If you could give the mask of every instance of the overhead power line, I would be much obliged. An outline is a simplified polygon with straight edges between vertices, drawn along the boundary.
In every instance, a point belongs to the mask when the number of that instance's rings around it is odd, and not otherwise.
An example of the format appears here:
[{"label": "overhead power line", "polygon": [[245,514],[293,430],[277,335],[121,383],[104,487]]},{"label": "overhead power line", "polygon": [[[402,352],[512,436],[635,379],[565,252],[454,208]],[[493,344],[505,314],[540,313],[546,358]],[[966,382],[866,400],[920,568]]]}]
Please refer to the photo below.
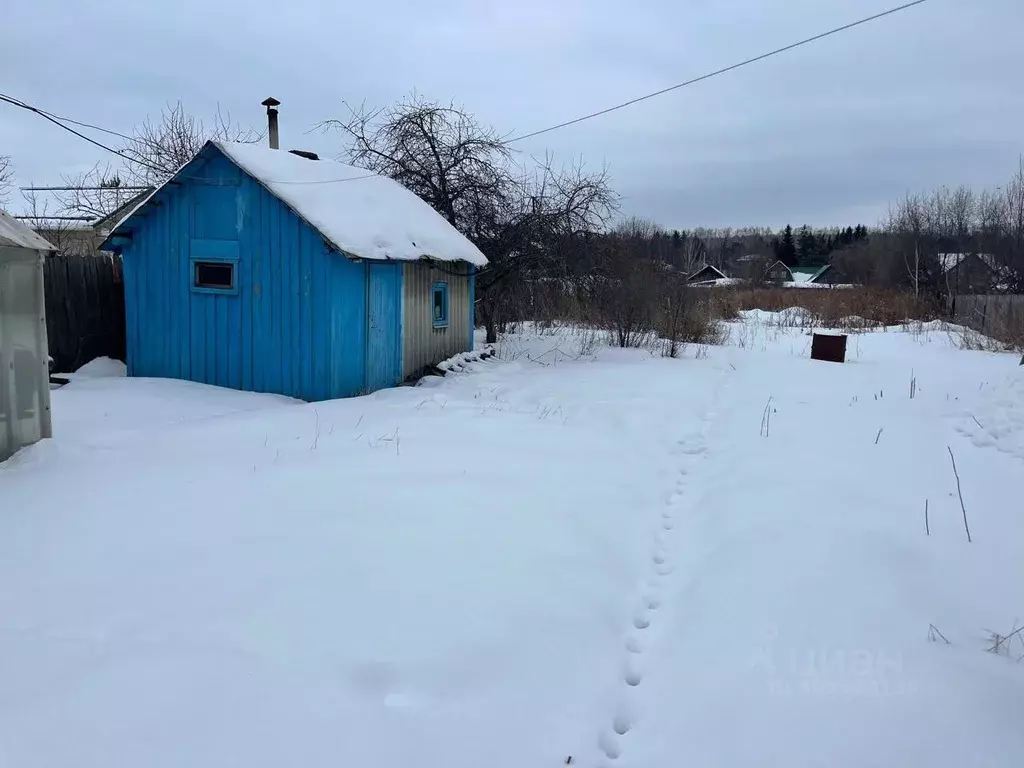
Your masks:
[{"label": "overhead power line", "polygon": [[142,191],[152,189],[152,186],[134,186],[114,185],[104,186],[39,186],[21,187],[20,190],[29,192],[42,191]]},{"label": "overhead power line", "polygon": [[900,12],[922,4],[928,0],[916,0],[844,25],[740,62],[699,76],[694,78],[589,114],[506,140],[506,144],[517,142],[544,134],[619,110],[650,99],[712,78],[741,68],[825,38]]},{"label": "overhead power line", "polygon": [[[709,72],[688,80],[558,124],[508,139],[503,144],[512,144],[617,111],[633,105],[756,63],[820,40],[921,5],[929,0],[914,0],[901,5],[843,25],[731,65]],[[168,170],[118,151],[70,127],[67,123],[98,131],[130,141],[138,141],[133,137],[92,124],[60,116],[29,104],[0,92],[0,101],[33,112],[78,137],[127,161],[141,165],[165,175]],[[270,183],[293,184],[321,184],[340,183],[375,177],[377,173],[363,176],[311,181],[275,181]]]},{"label": "overhead power line", "polygon": [[314,180],[269,180],[265,183],[274,184],[316,185],[339,183],[378,177],[382,175],[375,173],[369,173],[364,175],[336,179]]},{"label": "overhead power line", "polygon": [[[142,165],[163,174],[169,175],[173,172],[139,159],[128,156],[69,127],[64,122],[70,123],[120,137],[130,141],[138,141],[127,135],[91,124],[60,116],[29,104],[6,94],[0,93],[0,100],[37,114],[80,138],[125,160]],[[340,183],[376,177],[380,174],[370,173],[364,175],[344,178],[306,181],[282,180],[271,180],[267,183],[280,184],[314,185]],[[41,187],[33,189],[52,191],[65,191],[85,189],[87,187]],[[135,189],[142,190],[149,187],[109,187],[110,191]]]},{"label": "overhead power line", "polygon": [[7,95],[0,93],[0,100],[39,115],[50,122],[80,138],[125,160],[139,164],[161,173],[166,173],[166,170],[150,163],[126,155],[72,128],[45,111]]},{"label": "overhead power line", "polygon": [[37,108],[43,114],[63,122],[94,130],[130,141],[138,141],[138,139],[119,132],[89,123],[58,115],[48,111]]}]

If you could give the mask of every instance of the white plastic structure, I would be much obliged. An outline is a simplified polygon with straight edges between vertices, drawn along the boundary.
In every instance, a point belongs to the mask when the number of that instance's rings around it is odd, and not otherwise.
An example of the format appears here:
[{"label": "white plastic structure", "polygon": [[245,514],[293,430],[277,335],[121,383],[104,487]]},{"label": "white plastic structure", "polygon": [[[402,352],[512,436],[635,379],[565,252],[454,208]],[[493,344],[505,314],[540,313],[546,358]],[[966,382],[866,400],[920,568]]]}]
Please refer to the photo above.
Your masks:
[{"label": "white plastic structure", "polygon": [[44,239],[20,222],[0,211],[0,461],[4,461],[21,448],[52,436],[50,405],[48,344],[46,330],[43,273],[43,261],[54,248]]}]

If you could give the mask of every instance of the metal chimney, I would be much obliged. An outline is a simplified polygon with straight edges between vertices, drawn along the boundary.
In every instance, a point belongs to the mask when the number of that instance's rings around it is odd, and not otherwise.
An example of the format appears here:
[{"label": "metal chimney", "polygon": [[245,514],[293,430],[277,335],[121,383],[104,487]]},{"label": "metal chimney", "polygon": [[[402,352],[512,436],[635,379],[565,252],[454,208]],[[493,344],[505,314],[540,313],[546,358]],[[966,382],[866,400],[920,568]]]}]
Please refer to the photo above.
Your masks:
[{"label": "metal chimney", "polygon": [[282,103],[273,97],[269,97],[260,103],[267,108],[269,148],[274,149],[279,149],[279,144],[278,111],[276,108]]}]

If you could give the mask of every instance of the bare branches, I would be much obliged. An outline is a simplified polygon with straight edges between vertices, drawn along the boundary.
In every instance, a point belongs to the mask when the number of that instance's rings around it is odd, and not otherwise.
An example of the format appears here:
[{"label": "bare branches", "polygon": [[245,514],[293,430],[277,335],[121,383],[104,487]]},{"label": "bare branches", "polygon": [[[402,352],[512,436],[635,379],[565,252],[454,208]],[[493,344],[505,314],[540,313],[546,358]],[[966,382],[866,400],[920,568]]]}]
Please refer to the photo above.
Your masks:
[{"label": "bare branches", "polygon": [[[986,651],[999,655],[1010,655],[1014,639],[1018,640],[1023,648],[1024,646],[1024,626],[1019,626],[1016,620],[1012,628],[1008,634],[1004,634],[990,630],[986,630],[989,634],[989,640],[990,644]],[[1024,655],[1020,655],[1017,660],[1019,661],[1024,659]]]},{"label": "bare branches", "polygon": [[58,205],[58,212],[101,218],[116,210],[127,203],[138,194],[137,190],[124,189],[125,186],[134,186],[123,181],[121,172],[115,170],[108,164],[102,165],[98,164],[89,170],[76,176],[63,176],[63,181],[72,189],[54,192]]},{"label": "bare branches", "polygon": [[121,152],[137,162],[126,164],[120,176],[133,184],[154,186],[163,182],[196,154],[207,140],[217,140],[244,143],[255,143],[261,139],[261,133],[235,124],[228,113],[218,111],[211,126],[187,111],[179,100],[174,104],[168,103],[161,111],[159,121],[153,121],[148,117],[132,131],[132,138],[121,147]]},{"label": "bare branches", "polygon": [[511,153],[495,130],[478,122],[474,116],[455,104],[442,105],[413,95],[391,107],[380,109],[367,109],[364,104],[355,110],[346,104],[350,114],[347,119],[325,121],[321,127],[341,130],[349,138],[348,157],[353,164],[394,179],[426,201],[452,224],[468,234],[471,229],[465,228],[479,208],[506,194],[506,185],[512,181],[510,166]]},{"label": "bare branches", "polygon": [[9,196],[13,188],[13,170],[10,163],[10,157],[5,155],[0,155],[0,210],[9,202]]},{"label": "bare branches", "polygon": [[347,107],[348,117],[324,122],[320,128],[341,131],[347,138],[348,162],[394,179],[424,200],[479,247],[491,263],[477,275],[477,309],[485,324],[490,342],[495,341],[498,326],[513,313],[528,285],[542,277],[565,276],[570,257],[580,251],[580,240],[606,226],[617,204],[605,169],[592,173],[579,161],[567,167],[556,167],[551,156],[518,165],[503,136],[458,105],[432,102],[414,94],[393,106],[379,109]]},{"label": "bare branches", "polygon": [[859,256],[869,257],[874,280],[883,284],[908,286],[921,294],[956,296],[960,294],[999,292],[1019,292],[1024,290],[1024,158],[1020,159],[1015,175],[1004,185],[978,193],[963,185],[955,188],[941,187],[928,194],[907,196],[891,208],[881,231],[872,236],[872,243],[858,245]]},{"label": "bare branches", "polygon": [[129,202],[139,192],[124,187],[148,187],[160,185],[196,154],[206,141],[211,139],[252,144],[262,138],[259,132],[234,124],[229,114],[218,111],[211,125],[187,112],[180,101],[164,106],[157,121],[148,117],[132,131],[120,148],[120,153],[131,160],[118,168],[101,163],[80,175],[63,177],[65,184],[73,189],[55,192],[58,205],[54,213],[82,215],[101,219]]},{"label": "bare branches", "polygon": [[50,199],[42,198],[34,191],[26,190],[21,192],[24,203],[25,223],[41,235],[55,248],[57,253],[64,255],[93,256],[102,238],[91,227],[85,226],[85,222],[75,222],[52,218],[61,215],[62,209]]},{"label": "bare branches", "polygon": [[503,136],[458,105],[434,103],[414,94],[392,107],[376,109],[346,107],[350,117],[323,122],[321,128],[341,130],[349,139],[348,160],[354,164],[402,183],[482,247],[510,241],[508,229],[521,229],[525,218],[535,223],[557,220],[564,233],[596,230],[609,219],[615,199],[609,188],[607,170],[591,174],[580,161],[568,167],[556,168],[550,155],[530,168],[517,166]]}]

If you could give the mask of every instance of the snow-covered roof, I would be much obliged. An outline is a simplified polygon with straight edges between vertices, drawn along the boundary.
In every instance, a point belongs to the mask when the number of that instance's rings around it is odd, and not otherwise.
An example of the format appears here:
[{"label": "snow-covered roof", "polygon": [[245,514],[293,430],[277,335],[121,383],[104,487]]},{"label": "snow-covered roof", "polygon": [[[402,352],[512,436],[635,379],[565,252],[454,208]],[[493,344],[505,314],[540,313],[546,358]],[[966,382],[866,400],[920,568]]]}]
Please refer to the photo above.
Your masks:
[{"label": "snow-covered roof", "polygon": [[979,260],[989,268],[995,271],[999,271],[1001,266],[992,254],[988,254],[980,253],[976,254],[962,253],[941,253],[937,255],[940,266],[943,272],[947,272],[957,267],[964,261],[972,256],[976,256]]},{"label": "snow-covered roof", "polygon": [[699,288],[708,287],[727,287],[744,285],[748,282],[740,278],[730,278],[726,277],[716,279],[700,280],[690,283],[690,286]]},{"label": "snow-covered roof", "polygon": [[[288,206],[293,212],[321,234],[334,248],[348,256],[376,260],[417,260],[427,258],[439,261],[465,261],[480,267],[488,261],[479,249],[420,198],[391,179],[331,160],[312,160],[284,151],[251,144],[208,142],[199,154],[213,146]],[[165,186],[167,181],[123,218],[112,231],[116,230]]]},{"label": "snow-covered roof", "polygon": [[707,278],[710,279],[727,279],[727,275],[715,266],[710,264],[704,264],[687,277],[687,280],[692,280],[700,275],[704,271],[709,270],[718,276],[717,278]]},{"label": "snow-covered roof", "polygon": [[0,210],[0,247],[25,248],[35,250],[56,251],[55,247],[25,224]]},{"label": "snow-covered roof", "polygon": [[794,267],[790,268],[790,272],[793,278],[792,282],[798,285],[815,283],[817,279],[830,269],[831,264],[820,265],[822,266],[798,267]]},{"label": "snow-covered roof", "polygon": [[792,282],[800,284],[803,283],[810,283],[819,271],[819,267],[793,267],[789,269],[792,276]]}]

